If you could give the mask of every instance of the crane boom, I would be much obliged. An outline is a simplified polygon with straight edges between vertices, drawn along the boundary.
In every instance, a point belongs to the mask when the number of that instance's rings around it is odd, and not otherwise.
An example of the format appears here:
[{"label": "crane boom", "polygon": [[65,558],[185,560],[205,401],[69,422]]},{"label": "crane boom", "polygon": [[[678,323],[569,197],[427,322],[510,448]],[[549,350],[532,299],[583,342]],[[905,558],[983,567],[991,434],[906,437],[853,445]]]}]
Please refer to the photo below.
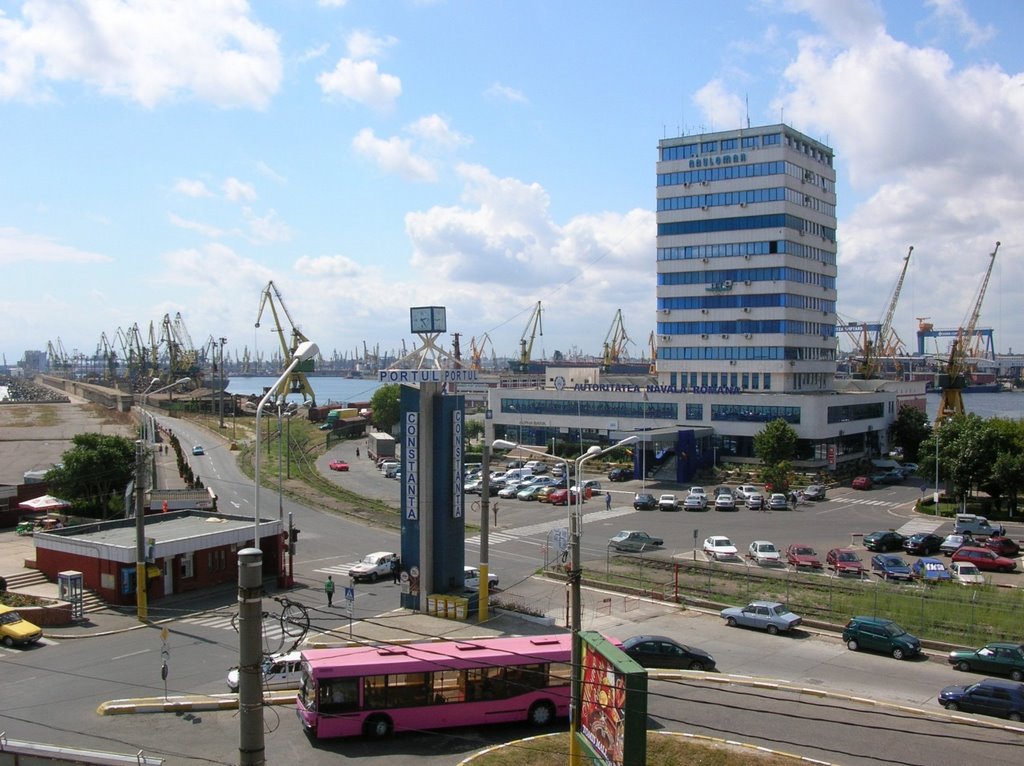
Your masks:
[{"label": "crane boom", "polygon": [[528,321],[520,340],[520,351],[518,363],[514,369],[519,372],[527,372],[529,368],[529,364],[532,357],[532,350],[535,338],[538,334],[543,336],[542,321],[542,308],[541,303],[539,300],[535,306]]},{"label": "crane boom", "polygon": [[621,308],[618,309],[604,341],[603,348],[603,364],[606,369],[612,365],[619,362],[625,350],[626,345],[631,341],[625,329]]},{"label": "crane boom", "polygon": [[980,315],[983,301],[993,269],[995,258],[1001,244],[998,240],[990,256],[988,266],[975,300],[973,308],[967,319],[966,326],[961,327],[950,347],[941,399],[937,415],[939,422],[965,412],[962,397],[962,389],[966,383],[965,378],[968,368],[967,362],[969,347],[972,342]]},{"label": "crane boom", "polygon": [[[274,329],[280,342],[283,364],[288,364],[299,345],[309,340],[294,323],[274,282],[270,280],[261,294],[261,299],[255,326],[259,329],[265,308],[269,305],[274,322]],[[301,394],[304,404],[307,399],[315,406],[315,394],[303,370],[302,364],[286,378],[282,391],[278,393],[278,400],[282,400],[290,393]],[[278,314],[278,307],[284,315],[290,327],[291,342],[290,346]]]},{"label": "crane boom", "polygon": [[879,341],[884,353],[891,355],[897,353],[899,343],[897,337],[895,345],[891,340],[893,319],[914,247],[911,244],[905,257],[902,269],[889,303],[879,334]]}]

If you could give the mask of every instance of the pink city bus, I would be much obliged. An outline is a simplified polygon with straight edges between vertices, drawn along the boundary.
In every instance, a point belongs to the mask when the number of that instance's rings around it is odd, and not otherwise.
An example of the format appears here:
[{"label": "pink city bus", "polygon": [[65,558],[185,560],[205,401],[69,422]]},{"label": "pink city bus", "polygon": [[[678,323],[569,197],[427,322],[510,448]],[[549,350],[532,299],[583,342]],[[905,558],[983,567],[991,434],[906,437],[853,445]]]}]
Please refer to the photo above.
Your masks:
[{"label": "pink city bus", "polygon": [[415,644],[304,650],[302,654],[302,679],[297,701],[297,714],[307,732],[318,738],[364,735],[369,738],[382,738],[393,732],[508,722],[528,722],[541,727],[569,714],[571,671],[571,634],[458,640]]}]

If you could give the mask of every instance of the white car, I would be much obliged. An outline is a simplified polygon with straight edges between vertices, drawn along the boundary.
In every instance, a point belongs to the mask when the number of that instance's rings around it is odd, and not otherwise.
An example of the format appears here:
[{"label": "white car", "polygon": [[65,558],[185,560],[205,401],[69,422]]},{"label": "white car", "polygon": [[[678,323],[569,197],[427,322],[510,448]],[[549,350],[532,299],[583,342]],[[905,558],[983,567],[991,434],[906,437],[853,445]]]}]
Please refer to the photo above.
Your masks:
[{"label": "white car", "polygon": [[705,488],[701,486],[693,486],[688,489],[688,494],[694,495],[694,494],[702,496],[707,500],[707,494]]},{"label": "white car", "polygon": [[[467,565],[464,568],[464,580],[466,589],[478,590],[480,585],[480,572],[478,568]],[[495,588],[499,582],[499,576],[488,570],[488,577],[489,589]]]},{"label": "white car", "polygon": [[736,488],[736,493],[740,498],[746,499],[752,495],[758,495],[762,493],[756,485],[741,485]]},{"label": "white car", "polygon": [[738,550],[728,537],[718,535],[714,535],[705,539],[703,543],[703,552],[712,559],[718,559],[722,557],[737,557]]},{"label": "white car", "polygon": [[750,558],[759,564],[776,564],[781,562],[781,553],[772,542],[763,540],[756,540],[749,545],[748,554]]},{"label": "white car", "polygon": [[948,566],[953,579],[963,585],[985,585],[985,579],[981,572],[974,564],[967,562],[953,562]]},{"label": "white car", "polygon": [[398,562],[399,556],[393,552],[380,551],[369,554],[351,568],[348,573],[353,582],[366,581],[375,582],[379,579],[390,576],[392,572],[392,562]]},{"label": "white car", "polygon": [[678,501],[676,495],[672,494],[663,494],[659,497],[658,504],[659,510],[666,511],[674,511],[678,510]]},{"label": "white car", "polygon": [[[261,664],[261,681],[263,689],[298,689],[301,682],[301,652],[292,652],[284,654],[275,654],[265,657]],[[239,683],[239,673],[238,668],[231,668],[227,677],[227,685],[231,691],[237,691]]]}]

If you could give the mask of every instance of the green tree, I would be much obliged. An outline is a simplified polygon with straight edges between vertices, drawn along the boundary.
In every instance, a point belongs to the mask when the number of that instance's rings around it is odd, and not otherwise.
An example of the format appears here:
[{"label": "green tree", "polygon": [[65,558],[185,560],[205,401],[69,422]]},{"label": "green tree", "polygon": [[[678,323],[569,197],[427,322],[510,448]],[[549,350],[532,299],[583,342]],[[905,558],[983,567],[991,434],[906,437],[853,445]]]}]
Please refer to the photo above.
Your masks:
[{"label": "green tree", "polygon": [[890,429],[891,440],[894,445],[903,448],[904,460],[910,462],[919,462],[921,444],[927,439],[931,432],[928,422],[926,413],[918,408],[904,405],[900,407],[897,418],[892,425]]},{"label": "green tree", "polygon": [[467,419],[464,428],[464,434],[466,439],[469,440],[475,439],[483,436],[485,429],[483,421],[473,418],[475,419]]},{"label": "green tree", "polygon": [[395,425],[399,422],[400,414],[400,386],[396,384],[388,384],[378,388],[371,398],[372,422],[377,429],[386,433],[390,433]]},{"label": "green tree", "polygon": [[72,447],[62,454],[62,465],[52,468],[45,477],[53,494],[73,503],[75,510],[82,515],[103,519],[110,515],[111,503],[115,496],[121,496],[135,473],[135,444],[125,437],[89,433],[75,435],[72,440]]},{"label": "green tree", "polygon": [[770,485],[773,492],[786,492],[789,488],[790,463],[796,451],[798,440],[797,434],[787,422],[780,418],[769,423],[754,436],[754,451],[763,464],[762,477],[766,485]]}]

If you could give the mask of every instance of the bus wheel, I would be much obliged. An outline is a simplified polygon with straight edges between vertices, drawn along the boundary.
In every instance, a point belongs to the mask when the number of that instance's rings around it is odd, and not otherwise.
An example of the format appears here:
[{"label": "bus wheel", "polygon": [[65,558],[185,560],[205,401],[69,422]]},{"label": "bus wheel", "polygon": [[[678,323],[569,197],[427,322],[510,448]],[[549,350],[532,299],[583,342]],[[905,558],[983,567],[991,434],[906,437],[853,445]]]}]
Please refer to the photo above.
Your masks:
[{"label": "bus wheel", "polygon": [[528,719],[529,723],[535,726],[541,727],[549,725],[555,720],[555,707],[549,702],[537,702],[529,709]]},{"label": "bus wheel", "polygon": [[390,719],[385,716],[377,715],[368,718],[364,723],[363,728],[364,736],[368,739],[382,739],[386,737],[390,734],[392,726]]}]

